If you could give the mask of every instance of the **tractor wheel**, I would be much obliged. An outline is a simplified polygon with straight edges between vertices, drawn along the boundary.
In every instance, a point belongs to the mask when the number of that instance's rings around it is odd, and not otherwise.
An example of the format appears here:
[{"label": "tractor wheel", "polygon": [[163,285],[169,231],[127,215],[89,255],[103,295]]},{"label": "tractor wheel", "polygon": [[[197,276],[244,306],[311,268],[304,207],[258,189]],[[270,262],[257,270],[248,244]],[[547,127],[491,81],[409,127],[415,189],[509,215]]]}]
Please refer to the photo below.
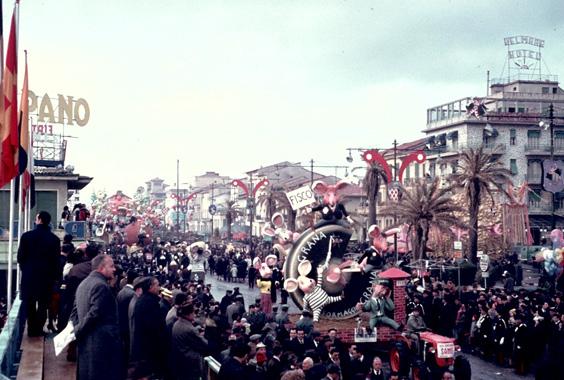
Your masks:
[{"label": "tractor wheel", "polygon": [[392,371],[398,372],[401,376],[406,376],[409,374],[410,362],[411,360],[409,350],[404,342],[396,342],[390,351],[390,366]]},{"label": "tractor wheel", "polygon": [[413,365],[411,370],[412,380],[428,380],[431,378],[426,364],[421,360],[417,360]]}]

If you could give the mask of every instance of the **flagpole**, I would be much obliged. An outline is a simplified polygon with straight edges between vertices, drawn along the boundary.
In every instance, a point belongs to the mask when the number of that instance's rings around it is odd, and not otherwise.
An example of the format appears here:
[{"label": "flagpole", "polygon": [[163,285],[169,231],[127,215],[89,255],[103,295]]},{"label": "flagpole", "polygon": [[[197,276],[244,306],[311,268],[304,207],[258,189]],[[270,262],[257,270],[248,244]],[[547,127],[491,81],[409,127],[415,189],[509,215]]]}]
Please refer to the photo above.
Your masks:
[{"label": "flagpole", "polygon": [[[17,232],[18,242],[18,248],[19,246],[20,240],[22,233],[22,219],[23,209],[22,205],[23,199],[22,195],[24,175],[19,175],[19,188],[14,190],[18,192],[18,205],[17,209],[18,221],[18,228]],[[20,270],[19,265],[16,261],[16,295],[20,289]]]},{"label": "flagpole", "polygon": [[12,280],[13,272],[12,274],[13,266],[13,247],[14,241],[13,237],[14,233],[14,201],[13,203],[15,188],[15,181],[13,178],[10,182],[10,190],[9,223],[8,253],[7,284],[7,311],[9,312],[11,308],[12,304]]}]

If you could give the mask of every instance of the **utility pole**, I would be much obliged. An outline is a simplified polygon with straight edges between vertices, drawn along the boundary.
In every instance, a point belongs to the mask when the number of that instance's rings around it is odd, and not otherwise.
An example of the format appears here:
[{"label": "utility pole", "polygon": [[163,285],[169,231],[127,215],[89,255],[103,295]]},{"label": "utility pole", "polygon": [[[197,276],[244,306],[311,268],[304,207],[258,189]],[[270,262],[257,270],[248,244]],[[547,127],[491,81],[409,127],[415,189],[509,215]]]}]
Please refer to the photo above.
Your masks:
[{"label": "utility pole", "polygon": [[[394,147],[394,152],[393,150],[394,158],[394,169],[393,174],[394,186],[395,186],[397,179],[397,141],[395,138],[393,143]],[[397,233],[394,233],[394,251],[396,259],[396,266],[399,261],[397,245]],[[394,226],[396,225],[397,221],[397,215],[395,211],[394,212]]]},{"label": "utility pole", "polygon": [[210,212],[211,222],[211,226],[210,243],[213,239],[214,229],[214,213],[209,211],[213,210],[214,200],[214,183],[211,183],[211,203],[210,208],[208,211]]},{"label": "utility pole", "polygon": [[[251,260],[254,260],[255,255],[253,247],[253,238],[254,206],[255,208],[254,199],[254,195],[252,191],[248,196],[247,201],[247,207],[249,208],[250,216],[250,220],[249,243],[249,247],[251,258]],[[250,189],[253,189],[253,184],[252,171],[250,174]]]},{"label": "utility pole", "polygon": [[181,211],[180,208],[179,184],[179,159],[177,159],[177,172],[176,193],[177,197],[176,212],[176,218],[177,238],[179,239],[180,232],[179,215]]},{"label": "utility pole", "polygon": [[[550,159],[552,163],[554,160],[554,107],[552,102],[549,107],[549,112],[550,144]],[[555,197],[554,192],[551,192],[551,230],[554,230],[556,228],[555,211]]]},{"label": "utility pole", "polygon": [[312,158],[310,161],[311,169],[310,168],[311,177],[311,185],[313,185],[314,179],[314,161]]}]

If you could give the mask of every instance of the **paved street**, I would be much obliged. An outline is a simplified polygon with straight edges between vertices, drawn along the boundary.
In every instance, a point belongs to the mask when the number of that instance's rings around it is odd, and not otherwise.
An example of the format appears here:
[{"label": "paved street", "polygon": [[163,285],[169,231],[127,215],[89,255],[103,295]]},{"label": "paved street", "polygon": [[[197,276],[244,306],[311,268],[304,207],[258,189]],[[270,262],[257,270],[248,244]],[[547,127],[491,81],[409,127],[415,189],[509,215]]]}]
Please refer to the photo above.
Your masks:
[{"label": "paved street", "polygon": [[[235,287],[239,287],[241,293],[244,297],[246,306],[252,303],[254,303],[256,298],[260,298],[259,290],[255,287],[254,289],[249,289],[247,282],[241,283],[233,283],[225,282],[221,280],[217,280],[215,276],[211,276],[208,274],[206,274],[206,283],[212,283],[212,294],[216,300],[220,301],[225,294],[226,290],[230,289],[234,289]],[[289,296],[288,302],[289,308],[289,313],[299,313],[299,310]],[[280,296],[278,292],[278,299],[277,297],[278,305],[280,302]]]},{"label": "paved street", "polygon": [[472,379],[482,380],[483,379],[496,379],[511,380],[534,379],[534,375],[523,376],[516,374],[513,368],[503,368],[489,362],[487,362],[475,356],[468,354],[464,354],[469,360],[471,364],[472,372]]}]

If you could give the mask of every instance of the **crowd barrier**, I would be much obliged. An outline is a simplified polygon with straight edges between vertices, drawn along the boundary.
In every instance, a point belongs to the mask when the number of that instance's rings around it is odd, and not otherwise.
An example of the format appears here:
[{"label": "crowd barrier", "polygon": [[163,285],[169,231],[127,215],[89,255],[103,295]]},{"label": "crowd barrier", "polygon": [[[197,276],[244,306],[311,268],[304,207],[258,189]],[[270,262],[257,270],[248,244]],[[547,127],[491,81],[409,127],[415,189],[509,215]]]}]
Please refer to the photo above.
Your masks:
[{"label": "crowd barrier", "polygon": [[0,335],[0,380],[7,380],[13,378],[17,372],[17,369],[21,356],[20,346],[25,326],[25,321],[22,317],[21,302],[17,295],[10,310],[4,327]]},{"label": "crowd barrier", "polygon": [[204,358],[204,363],[205,367],[204,370],[204,374],[208,376],[206,380],[217,380],[221,365],[216,359],[211,356],[208,356]]}]

